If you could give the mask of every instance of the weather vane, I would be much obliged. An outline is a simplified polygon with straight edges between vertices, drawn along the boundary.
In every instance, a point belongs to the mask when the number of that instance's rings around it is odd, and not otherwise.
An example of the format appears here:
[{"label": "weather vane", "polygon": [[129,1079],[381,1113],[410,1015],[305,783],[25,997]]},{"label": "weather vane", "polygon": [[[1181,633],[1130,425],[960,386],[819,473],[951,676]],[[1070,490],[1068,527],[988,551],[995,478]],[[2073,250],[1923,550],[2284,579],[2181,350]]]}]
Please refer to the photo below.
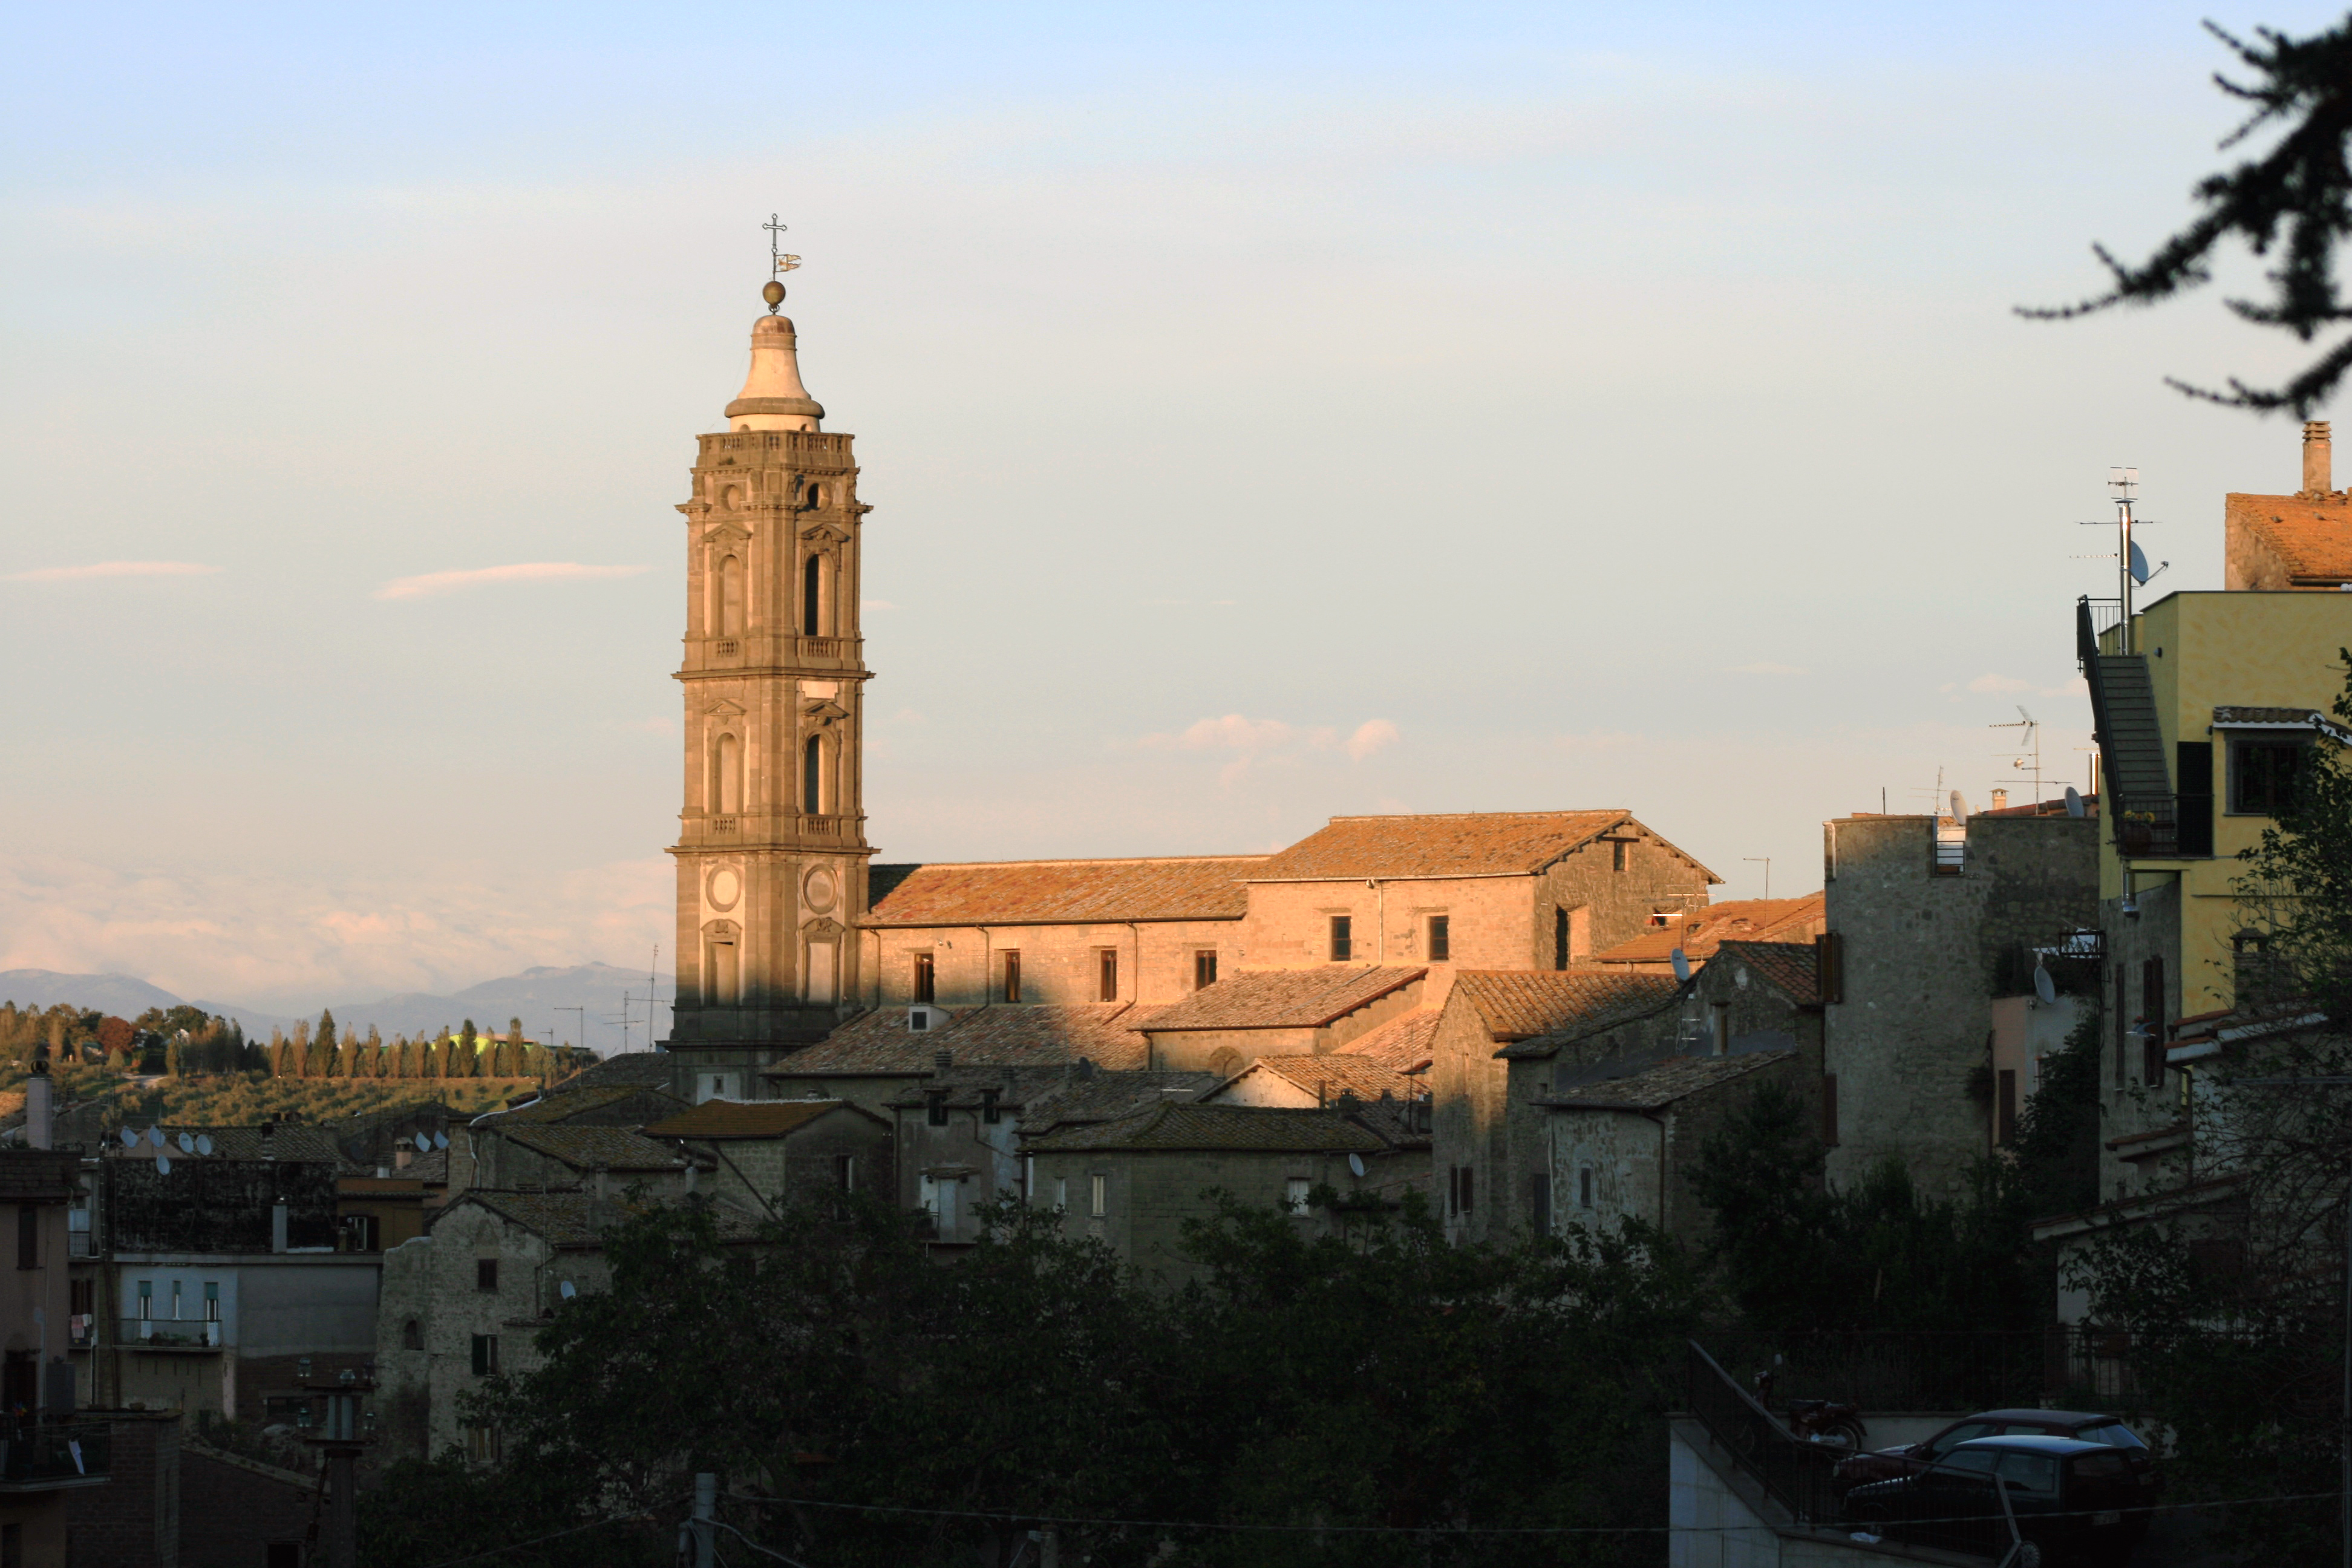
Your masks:
[{"label": "weather vane", "polygon": [[771,219],[762,226],[771,234],[772,276],[761,290],[772,315],[777,313],[785,297],[785,288],[779,279],[782,274],[797,268],[802,258],[798,256],[782,252],[780,247],[782,236],[790,226],[781,223],[780,215],[772,213]]}]

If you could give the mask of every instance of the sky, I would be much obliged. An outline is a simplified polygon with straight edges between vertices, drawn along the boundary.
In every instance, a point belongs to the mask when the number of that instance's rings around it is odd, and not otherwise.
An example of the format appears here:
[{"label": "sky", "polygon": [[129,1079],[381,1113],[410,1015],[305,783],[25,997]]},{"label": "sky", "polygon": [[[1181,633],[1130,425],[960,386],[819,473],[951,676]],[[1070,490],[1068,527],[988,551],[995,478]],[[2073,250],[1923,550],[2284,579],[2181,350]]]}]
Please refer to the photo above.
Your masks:
[{"label": "sky", "polygon": [[[741,381],[773,212],[786,221],[804,378],[863,465],[869,836],[884,860],[1264,851],[1344,814],[1623,806],[1717,871],[1723,898],[1817,889],[1825,817],[2035,787],[2006,722],[2036,718],[2045,792],[2087,782],[2088,710],[2072,661],[2073,599],[2114,591],[2107,467],[2138,465],[2158,590],[2220,587],[2222,493],[2297,487],[2296,428],[2184,400],[2161,379],[2273,375],[2294,357],[2222,308],[2244,265],[2183,302],[2057,326],[2011,313],[2095,291],[2095,240],[2139,255],[2179,224],[2234,119],[2200,6],[2134,5],[808,5],[12,6],[0,103],[0,967],[113,972],[289,1013],[375,992],[453,989],[533,964],[644,964],[670,939],[688,468]],[[2311,32],[2335,16],[2301,3],[2217,21]]]}]

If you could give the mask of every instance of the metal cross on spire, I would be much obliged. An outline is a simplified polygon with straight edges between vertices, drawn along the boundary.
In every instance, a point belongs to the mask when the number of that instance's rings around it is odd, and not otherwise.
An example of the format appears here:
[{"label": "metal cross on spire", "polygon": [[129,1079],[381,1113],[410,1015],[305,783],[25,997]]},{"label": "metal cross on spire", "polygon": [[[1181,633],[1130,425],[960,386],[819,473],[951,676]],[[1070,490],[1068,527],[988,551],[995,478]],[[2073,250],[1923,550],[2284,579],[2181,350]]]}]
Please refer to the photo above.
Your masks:
[{"label": "metal cross on spire", "polygon": [[772,264],[772,278],[797,268],[801,260],[800,256],[782,253],[781,249],[781,237],[790,226],[780,223],[778,215],[772,213],[771,218],[763,226],[771,235]]}]

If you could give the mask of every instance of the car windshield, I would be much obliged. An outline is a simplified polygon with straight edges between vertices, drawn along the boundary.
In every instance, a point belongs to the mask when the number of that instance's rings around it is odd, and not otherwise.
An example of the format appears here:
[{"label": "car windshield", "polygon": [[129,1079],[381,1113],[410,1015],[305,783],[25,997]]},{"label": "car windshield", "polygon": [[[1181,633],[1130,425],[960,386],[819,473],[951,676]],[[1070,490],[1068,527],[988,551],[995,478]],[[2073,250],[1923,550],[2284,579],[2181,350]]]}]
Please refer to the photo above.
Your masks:
[{"label": "car windshield", "polygon": [[2016,1452],[2000,1453],[1995,1473],[2012,1488],[2039,1493],[2054,1494],[2058,1489],[2058,1467],[2055,1459],[2048,1456]]},{"label": "car windshield", "polygon": [[1969,1448],[1955,1451],[1945,1459],[1943,1468],[1948,1470],[1966,1472],[1981,1475],[1993,1473],[1999,1461],[2005,1457],[1999,1450]]},{"label": "car windshield", "polygon": [[1931,1440],[1929,1451],[1939,1456],[1949,1451],[1960,1443],[1990,1435],[1995,1430],[1995,1423],[1977,1421],[1959,1424]]},{"label": "car windshield", "polygon": [[2113,1420],[2081,1429],[2077,1435],[2083,1440],[2119,1448],[2145,1448],[2145,1443],[2121,1422]]}]

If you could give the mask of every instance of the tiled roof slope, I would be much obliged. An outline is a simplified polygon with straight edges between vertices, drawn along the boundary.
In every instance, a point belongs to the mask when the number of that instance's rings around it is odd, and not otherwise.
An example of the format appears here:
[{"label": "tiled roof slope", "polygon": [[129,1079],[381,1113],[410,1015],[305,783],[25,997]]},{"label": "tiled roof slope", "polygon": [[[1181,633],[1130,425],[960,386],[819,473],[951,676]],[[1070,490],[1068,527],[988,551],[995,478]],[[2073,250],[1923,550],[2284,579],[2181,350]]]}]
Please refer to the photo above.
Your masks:
[{"label": "tiled roof slope", "polygon": [[1433,1058],[1433,1043],[1442,1015],[1437,1008],[1423,1008],[1400,1016],[1339,1048],[1339,1054],[1364,1058],[1399,1073],[1412,1073],[1427,1067]]},{"label": "tiled roof slope", "polygon": [[1384,1095],[1396,1100],[1416,1097],[1424,1087],[1420,1081],[1361,1056],[1334,1053],[1321,1055],[1264,1057],[1245,1067],[1236,1079],[1256,1070],[1279,1077],[1307,1092],[1320,1095],[1327,1101],[1336,1101],[1344,1092],[1362,1100],[1377,1100]]},{"label": "tiled roof slope", "polygon": [[784,1136],[845,1105],[837,1100],[743,1102],[709,1100],[648,1126],[643,1130],[648,1138],[764,1139]]},{"label": "tiled roof slope", "polygon": [[648,1051],[619,1054],[604,1058],[579,1074],[553,1087],[551,1092],[558,1095],[626,1083],[667,1088],[673,1080],[673,1058],[666,1051]]},{"label": "tiled roof slope", "polygon": [[1562,971],[1464,971],[1456,973],[1454,992],[1465,995],[1494,1037],[1509,1043],[1570,1028],[1595,1029],[1649,1014],[1672,1002],[1680,986],[1670,975],[1584,969]]},{"label": "tiled roof slope", "polygon": [[1247,911],[1242,879],[1264,862],[1265,857],[1188,857],[1182,858],[875,866],[870,872],[867,925],[908,927],[1239,919]]},{"label": "tiled roof slope", "polygon": [[1063,1126],[1111,1121],[1161,1103],[1192,1100],[1217,1086],[1220,1076],[1207,1072],[1153,1070],[1098,1073],[1084,1079],[1073,1077],[1041,1094],[1033,1095],[1023,1110],[1024,1127],[1041,1132]]},{"label": "tiled roof slope", "polygon": [[[104,1149],[110,1156],[134,1159],[151,1159],[160,1152],[176,1161],[206,1158],[259,1161],[266,1157],[282,1163],[341,1164],[345,1163],[335,1140],[324,1127],[305,1123],[277,1123],[265,1148],[260,1127],[207,1127],[191,1124],[163,1124],[164,1142],[160,1150],[152,1145],[144,1128],[133,1128],[139,1136],[136,1147],[124,1148],[119,1135],[109,1140]],[[210,1156],[189,1153],[181,1148],[177,1136],[184,1131],[194,1137],[210,1136],[213,1147]]]},{"label": "tiled roof slope", "polygon": [[1672,952],[1678,947],[1693,961],[1703,961],[1727,940],[1807,942],[1825,926],[1825,894],[1818,892],[1790,899],[1727,900],[1691,911],[1686,917],[1649,930],[1594,956],[1593,962],[1605,964],[1670,962]]},{"label": "tiled roof slope", "polygon": [[[446,1208],[440,1209],[427,1224],[436,1225],[467,1203],[479,1204],[538,1234],[560,1247],[578,1248],[597,1247],[605,1230],[643,1211],[645,1206],[610,1199],[600,1203],[592,1194],[577,1191],[530,1192],[474,1188]],[[757,1218],[719,1201],[710,1204],[721,1241],[739,1242],[757,1239],[761,1230]]]},{"label": "tiled roof slope", "polygon": [[1332,817],[1326,827],[1274,856],[1248,874],[1251,881],[1431,878],[1534,873],[1610,829],[1632,821],[1630,812],[1621,810]]},{"label": "tiled roof slope", "polygon": [[0,1152],[0,1198],[24,1203],[62,1202],[73,1192],[79,1158],[73,1151],[11,1149]]},{"label": "tiled roof slope", "polygon": [[645,1083],[613,1083],[552,1095],[499,1115],[495,1124],[557,1124],[643,1096],[656,1095],[683,1109],[686,1102],[668,1093],[665,1088]]},{"label": "tiled roof slope", "polygon": [[1810,943],[1767,942],[1725,942],[1718,950],[1717,958],[1737,959],[1799,1006],[1822,1005],[1817,970],[1817,950]]},{"label": "tiled roof slope", "polygon": [[1278,1152],[1378,1152],[1388,1146],[1381,1137],[1334,1111],[1265,1109],[1212,1104],[1166,1103],[1130,1116],[1093,1125],[1065,1128],[1026,1143],[1028,1150],[1039,1152],[1095,1151],[1183,1152],[1257,1151]]},{"label": "tiled roof slope", "polygon": [[930,1073],[939,1051],[951,1051],[961,1066],[1047,1067],[1086,1059],[1115,1071],[1144,1066],[1146,1041],[1125,1024],[1126,1004],[1066,1005],[1015,1005],[949,1010],[950,1022],[922,1032],[908,1031],[905,1008],[883,1008],[868,1012],[835,1029],[825,1040],[791,1056],[764,1073],[772,1079],[814,1077],[898,1077]]},{"label": "tiled roof slope", "polygon": [[2292,582],[2317,586],[2331,585],[2352,580],[2352,509],[2341,499],[2321,500],[2304,496],[2229,493],[2225,498],[2225,530],[2234,532],[2242,529],[2262,541],[2283,563]]},{"label": "tiled roof slope", "polygon": [[619,1128],[509,1125],[483,1129],[582,1171],[600,1166],[614,1171],[669,1171],[682,1168],[682,1163],[673,1152],[637,1133]]},{"label": "tiled roof slope", "polygon": [[1668,1059],[1626,1078],[1581,1086],[1566,1094],[1539,1100],[1538,1103],[1553,1108],[1643,1110],[1661,1109],[1688,1095],[1737,1079],[1765,1067],[1794,1058],[1796,1052],[1769,1051],[1721,1057],[1680,1057]]},{"label": "tiled roof slope", "polygon": [[1334,964],[1293,970],[1239,971],[1152,1016],[1145,1026],[1152,1033],[1205,1029],[1312,1027],[1328,1024],[1423,977],[1427,970],[1417,967],[1358,967]]}]

